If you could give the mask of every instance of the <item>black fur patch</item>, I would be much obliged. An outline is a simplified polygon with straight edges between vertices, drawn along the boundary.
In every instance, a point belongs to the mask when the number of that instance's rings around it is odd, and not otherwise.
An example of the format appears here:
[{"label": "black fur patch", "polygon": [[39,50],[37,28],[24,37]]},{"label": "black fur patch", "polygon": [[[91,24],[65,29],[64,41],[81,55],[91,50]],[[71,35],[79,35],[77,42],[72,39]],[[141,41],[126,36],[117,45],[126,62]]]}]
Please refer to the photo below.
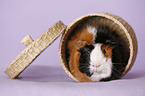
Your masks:
[{"label": "black fur patch", "polygon": [[81,54],[79,62],[79,70],[83,73],[84,73],[88,76],[90,77],[91,75],[89,69],[90,55],[91,51],[95,48],[94,47],[93,45],[88,45],[84,46],[83,48],[81,48],[78,50]]},{"label": "black fur patch", "polygon": [[108,27],[100,26],[101,27],[97,27],[97,36],[95,40],[96,43],[103,43],[103,44],[111,46],[113,48],[112,51],[112,64],[113,62],[112,72],[111,76],[109,78],[105,78],[100,81],[106,81],[114,79],[118,79],[121,78],[122,74],[124,71],[127,61],[126,62],[126,57],[124,56],[125,52],[125,49],[123,49],[123,44],[122,46],[121,41],[119,37],[120,36],[117,36],[115,32],[111,32],[109,28]]}]

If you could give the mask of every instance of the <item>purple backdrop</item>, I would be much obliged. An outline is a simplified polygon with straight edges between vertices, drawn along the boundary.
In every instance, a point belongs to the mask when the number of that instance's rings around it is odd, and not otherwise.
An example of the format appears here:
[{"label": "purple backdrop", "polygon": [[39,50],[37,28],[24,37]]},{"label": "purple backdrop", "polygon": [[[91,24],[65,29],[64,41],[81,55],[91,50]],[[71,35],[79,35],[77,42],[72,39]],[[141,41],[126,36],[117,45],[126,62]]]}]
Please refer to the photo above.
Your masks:
[{"label": "purple backdrop", "polygon": [[[145,21],[145,0],[0,0],[0,33],[1,31],[0,38],[0,91],[4,96],[8,95],[7,91],[3,91],[3,87],[8,90],[14,95],[16,92],[11,90],[8,85],[14,86],[15,83],[18,87],[11,87],[15,89],[21,87],[17,84],[20,84],[24,88],[28,88],[29,84],[30,83],[26,81],[32,81],[33,89],[35,84],[33,82],[37,81],[42,82],[44,81],[59,82],[55,85],[60,85],[55,88],[59,90],[61,84],[72,86],[67,83],[59,83],[62,82],[75,82],[66,75],[61,66],[58,55],[58,49],[59,43],[61,36],[49,47],[21,74],[22,79],[14,81],[9,79],[8,78],[4,71],[10,63],[22,50],[26,48],[23,44],[20,43],[21,39],[28,34],[35,40],[39,36],[52,25],[60,19],[64,24],[68,25],[74,20],[79,17],[90,13],[101,12],[107,12],[112,13],[121,17],[125,20],[131,25],[135,32],[137,37],[138,43],[138,54],[136,60],[132,69],[124,78],[126,80],[130,79],[134,79],[133,84],[137,78],[141,77],[145,77],[145,70],[144,72],[145,64],[144,56],[145,42],[144,44],[145,38],[145,29],[144,25]],[[91,84],[89,86],[88,82],[87,85],[79,84],[73,87],[79,86],[76,90],[76,93],[82,85],[82,89],[84,86],[90,88]],[[126,83],[120,83],[121,81],[117,82],[112,82],[111,88],[114,88],[115,84],[124,84],[124,87]],[[20,94],[22,93],[26,96],[29,92],[27,89],[26,93],[21,90]],[[52,86],[55,90],[54,82],[48,87]],[[105,88],[99,89],[101,96],[101,91],[105,90],[106,86]],[[106,83],[100,83],[99,84],[104,87]],[[30,96],[32,96],[36,93],[32,91]],[[145,85],[140,84],[143,90]],[[114,94],[112,89],[109,94]],[[132,87],[139,85],[138,82],[136,85],[132,85]],[[61,89],[58,93],[64,92]],[[37,83],[36,84],[40,84],[40,87],[44,87],[39,83]],[[70,90],[68,88],[68,92],[72,92]],[[46,93],[42,92],[42,96]],[[6,82],[7,80],[7,86],[5,86]],[[90,94],[87,92],[84,94]],[[135,88],[131,91],[136,90]],[[58,95],[60,94],[55,94]],[[122,96],[124,95],[119,95]]]}]

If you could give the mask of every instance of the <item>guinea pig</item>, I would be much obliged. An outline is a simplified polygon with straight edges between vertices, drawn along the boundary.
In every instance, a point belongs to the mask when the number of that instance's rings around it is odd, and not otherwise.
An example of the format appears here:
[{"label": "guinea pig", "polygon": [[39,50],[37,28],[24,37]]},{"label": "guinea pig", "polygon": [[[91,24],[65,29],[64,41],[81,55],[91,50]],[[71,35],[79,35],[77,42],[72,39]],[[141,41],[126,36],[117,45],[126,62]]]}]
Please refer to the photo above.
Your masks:
[{"label": "guinea pig", "polygon": [[122,45],[120,44],[118,36],[113,32],[110,31],[108,27],[100,26],[94,27],[90,27],[89,25],[88,30],[88,32],[93,34],[94,40],[93,44],[87,45],[83,47],[78,50],[79,51],[81,55],[80,54],[79,65],[79,70],[83,73],[87,75],[92,81],[106,81],[114,79],[118,79],[121,78],[123,72],[125,67],[124,59],[123,55],[124,53]]},{"label": "guinea pig", "polygon": [[107,26],[99,25],[87,25],[84,27],[75,31],[68,40],[67,46],[68,50],[66,54],[66,58],[68,58],[68,68],[74,77],[78,79],[81,82],[101,81],[107,81],[121,78],[122,74],[124,71],[126,65],[127,59],[125,59],[126,57],[124,54],[125,52],[123,48],[123,44],[121,42],[119,37],[116,33],[115,31],[111,31]]}]

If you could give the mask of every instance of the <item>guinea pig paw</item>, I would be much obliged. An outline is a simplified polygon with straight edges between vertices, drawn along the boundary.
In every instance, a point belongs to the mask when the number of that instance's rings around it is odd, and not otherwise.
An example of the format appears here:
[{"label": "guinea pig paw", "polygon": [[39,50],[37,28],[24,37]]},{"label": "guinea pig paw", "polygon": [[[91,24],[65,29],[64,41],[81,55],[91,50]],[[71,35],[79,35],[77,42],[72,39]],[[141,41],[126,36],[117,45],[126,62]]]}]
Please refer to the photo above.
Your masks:
[{"label": "guinea pig paw", "polygon": [[100,75],[94,74],[89,78],[93,81],[99,82],[102,78],[101,79]]}]

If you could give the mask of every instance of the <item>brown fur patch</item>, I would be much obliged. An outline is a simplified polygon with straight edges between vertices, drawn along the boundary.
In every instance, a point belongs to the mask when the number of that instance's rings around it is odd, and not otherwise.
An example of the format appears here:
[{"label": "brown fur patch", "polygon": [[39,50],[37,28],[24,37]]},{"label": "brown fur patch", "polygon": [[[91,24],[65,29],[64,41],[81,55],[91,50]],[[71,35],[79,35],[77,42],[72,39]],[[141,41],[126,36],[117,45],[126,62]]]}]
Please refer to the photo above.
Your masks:
[{"label": "brown fur patch", "polygon": [[[101,49],[105,56],[106,57],[111,57],[112,59],[112,47],[102,44]],[[104,51],[105,51],[105,52],[104,53]]]},{"label": "brown fur patch", "polygon": [[67,46],[69,49],[69,53],[70,55],[69,60],[69,64],[70,70],[73,76],[77,78],[80,82],[91,82],[91,81],[86,75],[81,72],[80,72],[79,68],[79,64],[80,54],[77,50],[83,47],[87,44],[89,45],[93,43],[93,35],[89,33],[88,33],[86,28],[83,28],[85,29],[81,29],[83,30],[81,31],[76,32],[73,36],[71,36],[69,41],[68,42],[68,46]]},{"label": "brown fur patch", "polygon": [[88,45],[92,44],[93,36],[92,34],[88,33],[87,29],[86,28],[84,29],[83,30],[79,32],[79,31],[74,33],[77,33],[75,34],[72,36],[71,36],[69,41],[68,42],[68,48],[70,49],[77,48],[78,49],[84,47],[87,43]]}]

